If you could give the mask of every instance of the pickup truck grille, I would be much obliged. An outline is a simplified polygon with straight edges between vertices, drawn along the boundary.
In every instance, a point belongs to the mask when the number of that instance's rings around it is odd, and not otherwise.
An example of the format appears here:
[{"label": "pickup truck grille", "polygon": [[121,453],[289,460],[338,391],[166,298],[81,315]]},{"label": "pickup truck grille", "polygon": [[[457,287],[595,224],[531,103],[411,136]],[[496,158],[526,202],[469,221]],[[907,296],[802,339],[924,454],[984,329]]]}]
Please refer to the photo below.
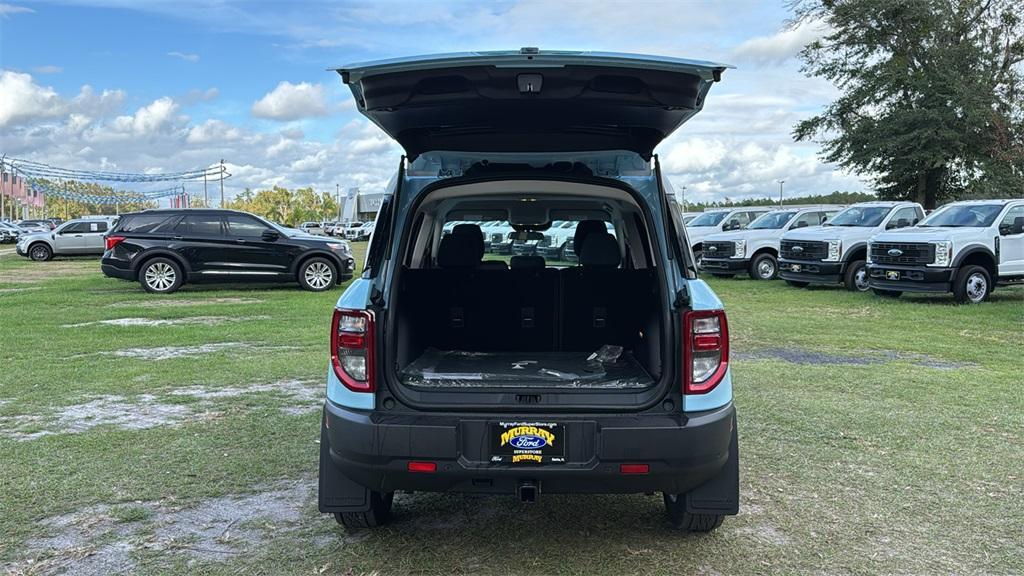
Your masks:
[{"label": "pickup truck grille", "polygon": [[492,233],[490,236],[490,241],[493,243],[502,243],[504,239],[503,235],[500,233]]},{"label": "pickup truck grille", "polygon": [[786,259],[822,261],[827,255],[828,246],[826,242],[816,241],[800,241],[782,240],[780,244],[780,257]]},{"label": "pickup truck grille", "polygon": [[718,242],[708,242],[703,244],[703,256],[709,258],[727,258],[732,257],[735,253],[735,243],[730,241],[722,241]]},{"label": "pickup truck grille", "polygon": [[878,242],[870,244],[871,259],[874,263],[885,264],[916,265],[931,264],[935,258],[935,245],[928,243],[899,243]]}]

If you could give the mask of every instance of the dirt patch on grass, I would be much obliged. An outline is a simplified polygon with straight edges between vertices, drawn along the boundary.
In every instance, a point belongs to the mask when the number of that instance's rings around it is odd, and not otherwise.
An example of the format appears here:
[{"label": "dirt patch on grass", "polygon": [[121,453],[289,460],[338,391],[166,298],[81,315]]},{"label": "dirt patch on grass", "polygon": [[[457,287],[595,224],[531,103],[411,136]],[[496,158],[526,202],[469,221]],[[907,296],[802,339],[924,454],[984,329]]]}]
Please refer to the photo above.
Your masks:
[{"label": "dirt patch on grass", "polygon": [[[118,395],[102,396],[83,403],[55,408],[43,414],[23,414],[0,416],[0,435],[23,441],[32,440],[50,435],[83,433],[100,426],[111,426],[125,430],[141,430],[163,426],[176,426],[221,416],[214,405],[216,400],[258,394],[272,394],[285,400],[280,410],[289,414],[304,414],[318,409],[322,402],[321,384],[310,381],[285,380],[278,382],[235,387],[213,388],[194,386],[172,390],[169,394],[174,397],[197,401],[179,403],[169,402],[150,393],[129,397]],[[9,401],[0,401],[1,407]]]},{"label": "dirt patch on grass", "polygon": [[178,358],[185,358],[220,352],[237,352],[246,351],[267,352],[297,349],[297,346],[276,346],[245,342],[223,342],[186,346],[169,346],[142,348],[129,348],[80,354],[62,358],[66,360],[97,356],[108,356],[137,359],[149,361],[157,361]]},{"label": "dirt patch on grass", "polygon": [[214,298],[192,299],[157,299],[141,301],[131,301],[114,303],[107,305],[107,307],[118,308],[137,307],[142,308],[155,308],[208,305],[215,304],[255,304],[264,303],[262,299],[243,297],[212,297]]},{"label": "dirt patch on grass", "polygon": [[0,295],[4,294],[25,292],[29,291],[33,291],[43,289],[39,286],[33,286],[31,287],[5,288],[0,288]]},{"label": "dirt patch on grass", "polygon": [[132,327],[139,326],[152,327],[175,326],[189,326],[194,325],[211,326],[253,320],[263,320],[271,317],[262,315],[260,316],[237,317],[217,316],[199,316],[170,319],[158,319],[139,317],[120,318],[62,325],[63,328],[72,328],[99,325],[105,325],[123,327]]},{"label": "dirt patch on grass", "polygon": [[64,280],[70,277],[80,277],[99,273],[98,264],[94,262],[68,260],[64,261],[34,262],[29,266],[20,267],[16,270],[11,270],[0,272],[0,283],[23,284],[34,284],[46,281],[57,280]]},{"label": "dirt patch on grass", "polygon": [[854,355],[842,354],[798,348],[762,348],[741,352],[735,352],[731,355],[738,360],[780,360],[794,364],[811,365],[876,365],[896,361],[908,362],[917,366],[945,370],[952,370],[976,366],[971,363],[950,361],[924,354],[874,351],[863,355]]},{"label": "dirt patch on grass", "polygon": [[170,562],[183,555],[190,560],[223,561],[254,550],[264,541],[283,532],[295,530],[303,519],[310,516],[315,479],[305,478],[297,481],[282,481],[260,487],[256,493],[245,495],[232,495],[203,500],[191,506],[178,506],[168,502],[136,502],[128,505],[131,513],[125,514],[125,505],[101,505],[43,520],[39,524],[50,536],[31,540],[26,543],[26,557],[13,568],[12,573],[96,575],[139,573],[140,567],[134,552],[155,551]]}]

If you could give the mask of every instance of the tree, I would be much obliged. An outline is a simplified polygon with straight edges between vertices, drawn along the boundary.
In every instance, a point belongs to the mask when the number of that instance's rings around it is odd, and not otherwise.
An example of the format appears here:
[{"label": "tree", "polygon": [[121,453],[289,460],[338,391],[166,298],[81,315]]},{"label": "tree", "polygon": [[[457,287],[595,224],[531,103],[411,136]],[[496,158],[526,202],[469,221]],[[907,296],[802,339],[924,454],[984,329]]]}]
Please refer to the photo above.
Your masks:
[{"label": "tree", "polygon": [[1024,196],[1024,108],[1021,64],[1024,60],[1024,37],[1019,0],[792,0],[796,23],[818,21],[830,30],[822,39],[808,44],[801,53],[804,73],[833,81],[842,94],[819,114],[797,124],[793,134],[797,141],[820,139],[824,158],[873,179],[880,198],[917,200],[930,209],[947,198]]}]

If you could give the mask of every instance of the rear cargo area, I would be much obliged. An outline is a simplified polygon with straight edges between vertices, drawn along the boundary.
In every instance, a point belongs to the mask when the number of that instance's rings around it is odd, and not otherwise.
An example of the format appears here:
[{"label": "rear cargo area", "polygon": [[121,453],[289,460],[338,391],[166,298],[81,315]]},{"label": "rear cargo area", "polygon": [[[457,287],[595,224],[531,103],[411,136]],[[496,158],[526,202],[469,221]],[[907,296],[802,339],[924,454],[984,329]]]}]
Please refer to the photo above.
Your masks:
[{"label": "rear cargo area", "polygon": [[488,389],[637,390],[653,387],[661,373],[659,307],[656,274],[650,269],[572,267],[561,269],[541,267],[534,269],[404,269],[399,289],[397,362],[399,379],[405,386],[431,390],[458,388]]}]

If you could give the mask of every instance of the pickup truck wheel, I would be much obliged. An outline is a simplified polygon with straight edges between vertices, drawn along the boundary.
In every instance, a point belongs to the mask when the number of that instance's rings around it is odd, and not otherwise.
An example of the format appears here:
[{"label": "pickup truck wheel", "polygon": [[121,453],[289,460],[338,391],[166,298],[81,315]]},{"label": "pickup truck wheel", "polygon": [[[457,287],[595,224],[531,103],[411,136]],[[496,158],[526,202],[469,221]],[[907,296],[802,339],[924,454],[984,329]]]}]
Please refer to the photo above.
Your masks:
[{"label": "pickup truck wheel", "polygon": [[370,492],[370,510],[365,512],[345,513],[334,513],[336,521],[350,532],[356,532],[360,530],[382,526],[390,520],[394,494],[393,492],[385,494],[378,492]]},{"label": "pickup truck wheel", "polygon": [[52,250],[44,243],[38,243],[30,247],[29,252],[30,258],[35,261],[48,261],[53,257]]},{"label": "pickup truck wheel", "polygon": [[798,288],[804,288],[808,286],[810,282],[797,281],[789,280],[785,280],[785,283],[790,286]]},{"label": "pickup truck wheel", "polygon": [[953,294],[958,303],[980,303],[988,299],[992,286],[991,277],[985,268],[975,265],[968,265],[959,270],[954,280],[953,287]]},{"label": "pickup truck wheel", "polygon": [[147,292],[154,293],[169,294],[179,289],[183,282],[184,276],[180,266],[173,260],[158,257],[145,262],[139,273],[139,282]]},{"label": "pickup truck wheel", "polygon": [[851,291],[861,292],[865,292],[869,290],[868,278],[865,260],[855,260],[849,264],[845,275],[844,282],[847,289]]},{"label": "pickup truck wheel", "polygon": [[778,267],[776,258],[770,254],[765,253],[757,256],[750,264],[749,273],[750,277],[755,280],[772,280],[776,278],[778,273]]},{"label": "pickup truck wheel", "polygon": [[298,281],[301,287],[307,290],[317,292],[329,290],[335,286],[337,279],[337,272],[334,265],[326,259],[321,257],[314,257],[302,263],[299,269],[298,276]]},{"label": "pickup truck wheel", "polygon": [[702,250],[695,250],[693,253],[696,267],[699,269],[701,268],[703,260],[703,254]]},{"label": "pickup truck wheel", "polygon": [[664,500],[669,519],[673,527],[689,532],[699,532],[704,533],[709,532],[717,528],[723,523],[724,515],[706,514],[697,514],[686,512],[685,507],[685,494],[677,494],[663,493]]},{"label": "pickup truck wheel", "polygon": [[903,292],[901,291],[886,290],[873,288],[872,291],[877,295],[882,297],[897,298],[901,296]]}]

